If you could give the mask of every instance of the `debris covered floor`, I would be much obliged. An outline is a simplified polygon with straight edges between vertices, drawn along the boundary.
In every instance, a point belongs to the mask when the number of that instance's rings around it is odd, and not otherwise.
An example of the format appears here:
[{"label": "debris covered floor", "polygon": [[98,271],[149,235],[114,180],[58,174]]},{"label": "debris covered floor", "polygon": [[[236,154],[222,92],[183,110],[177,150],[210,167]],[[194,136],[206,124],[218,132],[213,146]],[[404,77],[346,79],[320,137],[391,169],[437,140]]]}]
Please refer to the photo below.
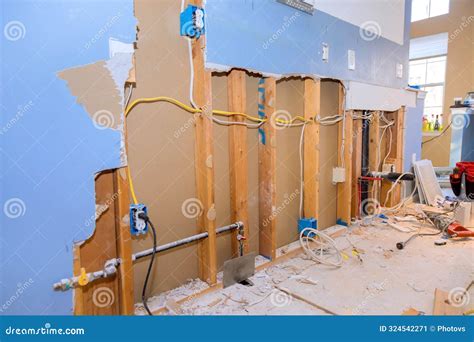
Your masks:
[{"label": "debris covered floor", "polygon": [[[447,291],[457,288],[465,288],[474,278],[474,246],[472,241],[450,239],[445,246],[435,246],[434,241],[439,240],[440,236],[421,236],[414,239],[402,250],[396,249],[396,243],[407,240],[413,233],[401,232],[379,221],[367,226],[354,226],[335,239],[338,247],[343,253],[343,265],[338,268],[321,265],[309,259],[303,251],[292,258],[260,270],[250,279],[255,285],[249,286],[237,284],[224,289],[212,291],[204,295],[194,295],[207,288],[207,284],[199,280],[191,281],[179,288],[172,290],[150,299],[150,307],[153,311],[163,306],[168,309],[162,314],[209,315],[321,315],[333,314],[342,315],[399,315],[409,308],[413,308],[423,313],[432,314],[435,288]],[[143,307],[137,304],[136,314],[140,315],[144,314]],[[299,247],[299,241],[285,248],[289,250]],[[422,226],[423,232],[434,232],[427,226]],[[179,305],[175,302],[186,297],[190,298]],[[259,256],[256,263],[262,262]]]}]

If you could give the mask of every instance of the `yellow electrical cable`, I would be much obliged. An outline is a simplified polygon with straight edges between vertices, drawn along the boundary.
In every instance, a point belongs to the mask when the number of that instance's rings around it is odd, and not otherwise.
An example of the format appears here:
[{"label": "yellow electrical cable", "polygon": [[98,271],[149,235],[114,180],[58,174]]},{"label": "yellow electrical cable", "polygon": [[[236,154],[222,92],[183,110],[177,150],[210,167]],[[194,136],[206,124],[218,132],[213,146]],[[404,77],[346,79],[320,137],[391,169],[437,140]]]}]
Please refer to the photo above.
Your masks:
[{"label": "yellow electrical cable", "polygon": [[[142,103],[146,103],[165,102],[173,104],[180,108],[193,114],[198,113],[203,113],[202,109],[194,108],[183,103],[171,97],[162,96],[160,97],[144,98],[140,98],[133,101],[125,110],[125,117],[127,117],[135,106]],[[260,123],[268,121],[268,119],[261,118],[249,115],[245,113],[238,112],[234,112],[219,110],[213,110],[212,113],[216,115],[229,117],[236,116],[241,116],[247,119],[247,120]],[[127,176],[129,184],[130,191],[132,198],[134,204],[139,204],[135,192],[129,166],[127,166]],[[275,119],[276,122],[285,125],[290,125],[296,121],[300,121],[306,123],[313,120],[307,120],[301,116],[297,116],[289,120],[285,120],[278,118]]]},{"label": "yellow electrical cable", "polygon": [[138,202],[135,192],[131,176],[130,172],[130,168],[131,167],[127,166],[127,176],[129,183],[130,192],[132,197],[133,202],[135,205],[139,203]]},{"label": "yellow electrical cable", "polygon": [[[161,96],[162,97],[144,98],[140,98],[135,100],[126,108],[125,112],[125,116],[127,116],[135,106],[141,103],[168,102],[175,105],[182,109],[191,113],[203,113],[202,109],[194,108],[183,103],[173,98],[169,97]],[[269,119],[265,119],[249,115],[245,113],[239,112],[234,112],[219,110],[213,110],[212,113],[216,115],[229,117],[234,116],[241,116],[251,121],[260,123],[265,122]],[[296,121],[307,122],[312,120],[307,120],[301,116],[297,116],[289,120],[285,120],[278,118],[275,119],[276,122],[283,124],[291,124]]]}]

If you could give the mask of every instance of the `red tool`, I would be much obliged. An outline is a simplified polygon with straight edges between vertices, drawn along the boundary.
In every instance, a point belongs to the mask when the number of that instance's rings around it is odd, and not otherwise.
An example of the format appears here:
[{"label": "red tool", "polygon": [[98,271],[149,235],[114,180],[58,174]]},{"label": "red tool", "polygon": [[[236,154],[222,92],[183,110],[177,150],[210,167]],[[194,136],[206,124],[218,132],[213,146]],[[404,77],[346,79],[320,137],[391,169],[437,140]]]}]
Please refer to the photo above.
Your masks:
[{"label": "red tool", "polygon": [[457,222],[455,221],[448,226],[447,232],[450,236],[451,237],[458,237],[463,238],[474,237],[474,231],[472,231],[466,228]]}]

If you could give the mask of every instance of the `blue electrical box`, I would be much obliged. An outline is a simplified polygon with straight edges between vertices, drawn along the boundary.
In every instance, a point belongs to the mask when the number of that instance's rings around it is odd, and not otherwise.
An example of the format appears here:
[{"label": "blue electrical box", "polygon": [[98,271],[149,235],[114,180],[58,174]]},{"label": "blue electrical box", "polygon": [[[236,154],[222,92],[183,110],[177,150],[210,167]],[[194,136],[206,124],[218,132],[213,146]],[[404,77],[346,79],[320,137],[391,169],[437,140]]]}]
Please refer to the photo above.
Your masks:
[{"label": "blue electrical box", "polygon": [[300,218],[298,221],[298,232],[300,233],[306,228],[310,228],[317,229],[317,220],[314,218]]},{"label": "blue electrical box", "polygon": [[138,214],[143,213],[147,214],[147,207],[143,204],[132,204],[130,207],[130,230],[132,235],[136,235],[137,236],[142,234],[146,234],[148,230],[148,222],[141,218],[140,219]]},{"label": "blue electrical box", "polygon": [[204,13],[204,9],[192,5],[188,5],[186,9],[180,14],[180,35],[185,36],[190,38],[194,38],[198,39],[205,32]]}]

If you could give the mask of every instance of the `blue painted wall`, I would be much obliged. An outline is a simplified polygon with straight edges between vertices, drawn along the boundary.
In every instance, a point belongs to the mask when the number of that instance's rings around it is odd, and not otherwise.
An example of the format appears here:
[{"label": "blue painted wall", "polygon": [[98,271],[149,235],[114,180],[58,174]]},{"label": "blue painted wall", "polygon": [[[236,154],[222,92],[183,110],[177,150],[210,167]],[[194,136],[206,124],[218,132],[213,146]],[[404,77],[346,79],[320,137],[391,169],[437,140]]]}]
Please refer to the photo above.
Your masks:
[{"label": "blue painted wall", "polygon": [[98,130],[84,109],[75,103],[64,81],[57,78],[56,73],[61,70],[109,58],[108,39],[114,37],[125,42],[134,42],[136,21],[133,16],[133,0],[95,1],[53,1],[2,0],[1,5],[1,69],[0,102],[1,114],[0,139],[1,222],[0,239],[0,314],[70,314],[72,307],[72,292],[53,292],[51,284],[72,274],[72,243],[91,236],[93,225],[87,224],[95,214],[94,172],[120,166],[120,132],[108,129]]},{"label": "blue painted wall", "polygon": [[[208,0],[206,4],[207,66],[219,65],[243,68],[264,73],[289,75],[294,74],[313,75],[344,80],[350,80],[402,89],[407,86],[408,59],[411,1],[407,0],[405,6],[405,18],[404,45],[400,45],[390,40],[380,37],[373,40],[363,40],[359,27],[320,11],[316,10],[313,16],[298,12],[292,8],[278,3],[274,0]],[[356,69],[352,71],[347,68],[347,49],[356,50]],[[322,43],[329,44],[329,63],[323,62],[321,57]],[[401,79],[396,77],[396,63],[403,63],[404,75]],[[295,13],[301,13],[295,17]]]}]

